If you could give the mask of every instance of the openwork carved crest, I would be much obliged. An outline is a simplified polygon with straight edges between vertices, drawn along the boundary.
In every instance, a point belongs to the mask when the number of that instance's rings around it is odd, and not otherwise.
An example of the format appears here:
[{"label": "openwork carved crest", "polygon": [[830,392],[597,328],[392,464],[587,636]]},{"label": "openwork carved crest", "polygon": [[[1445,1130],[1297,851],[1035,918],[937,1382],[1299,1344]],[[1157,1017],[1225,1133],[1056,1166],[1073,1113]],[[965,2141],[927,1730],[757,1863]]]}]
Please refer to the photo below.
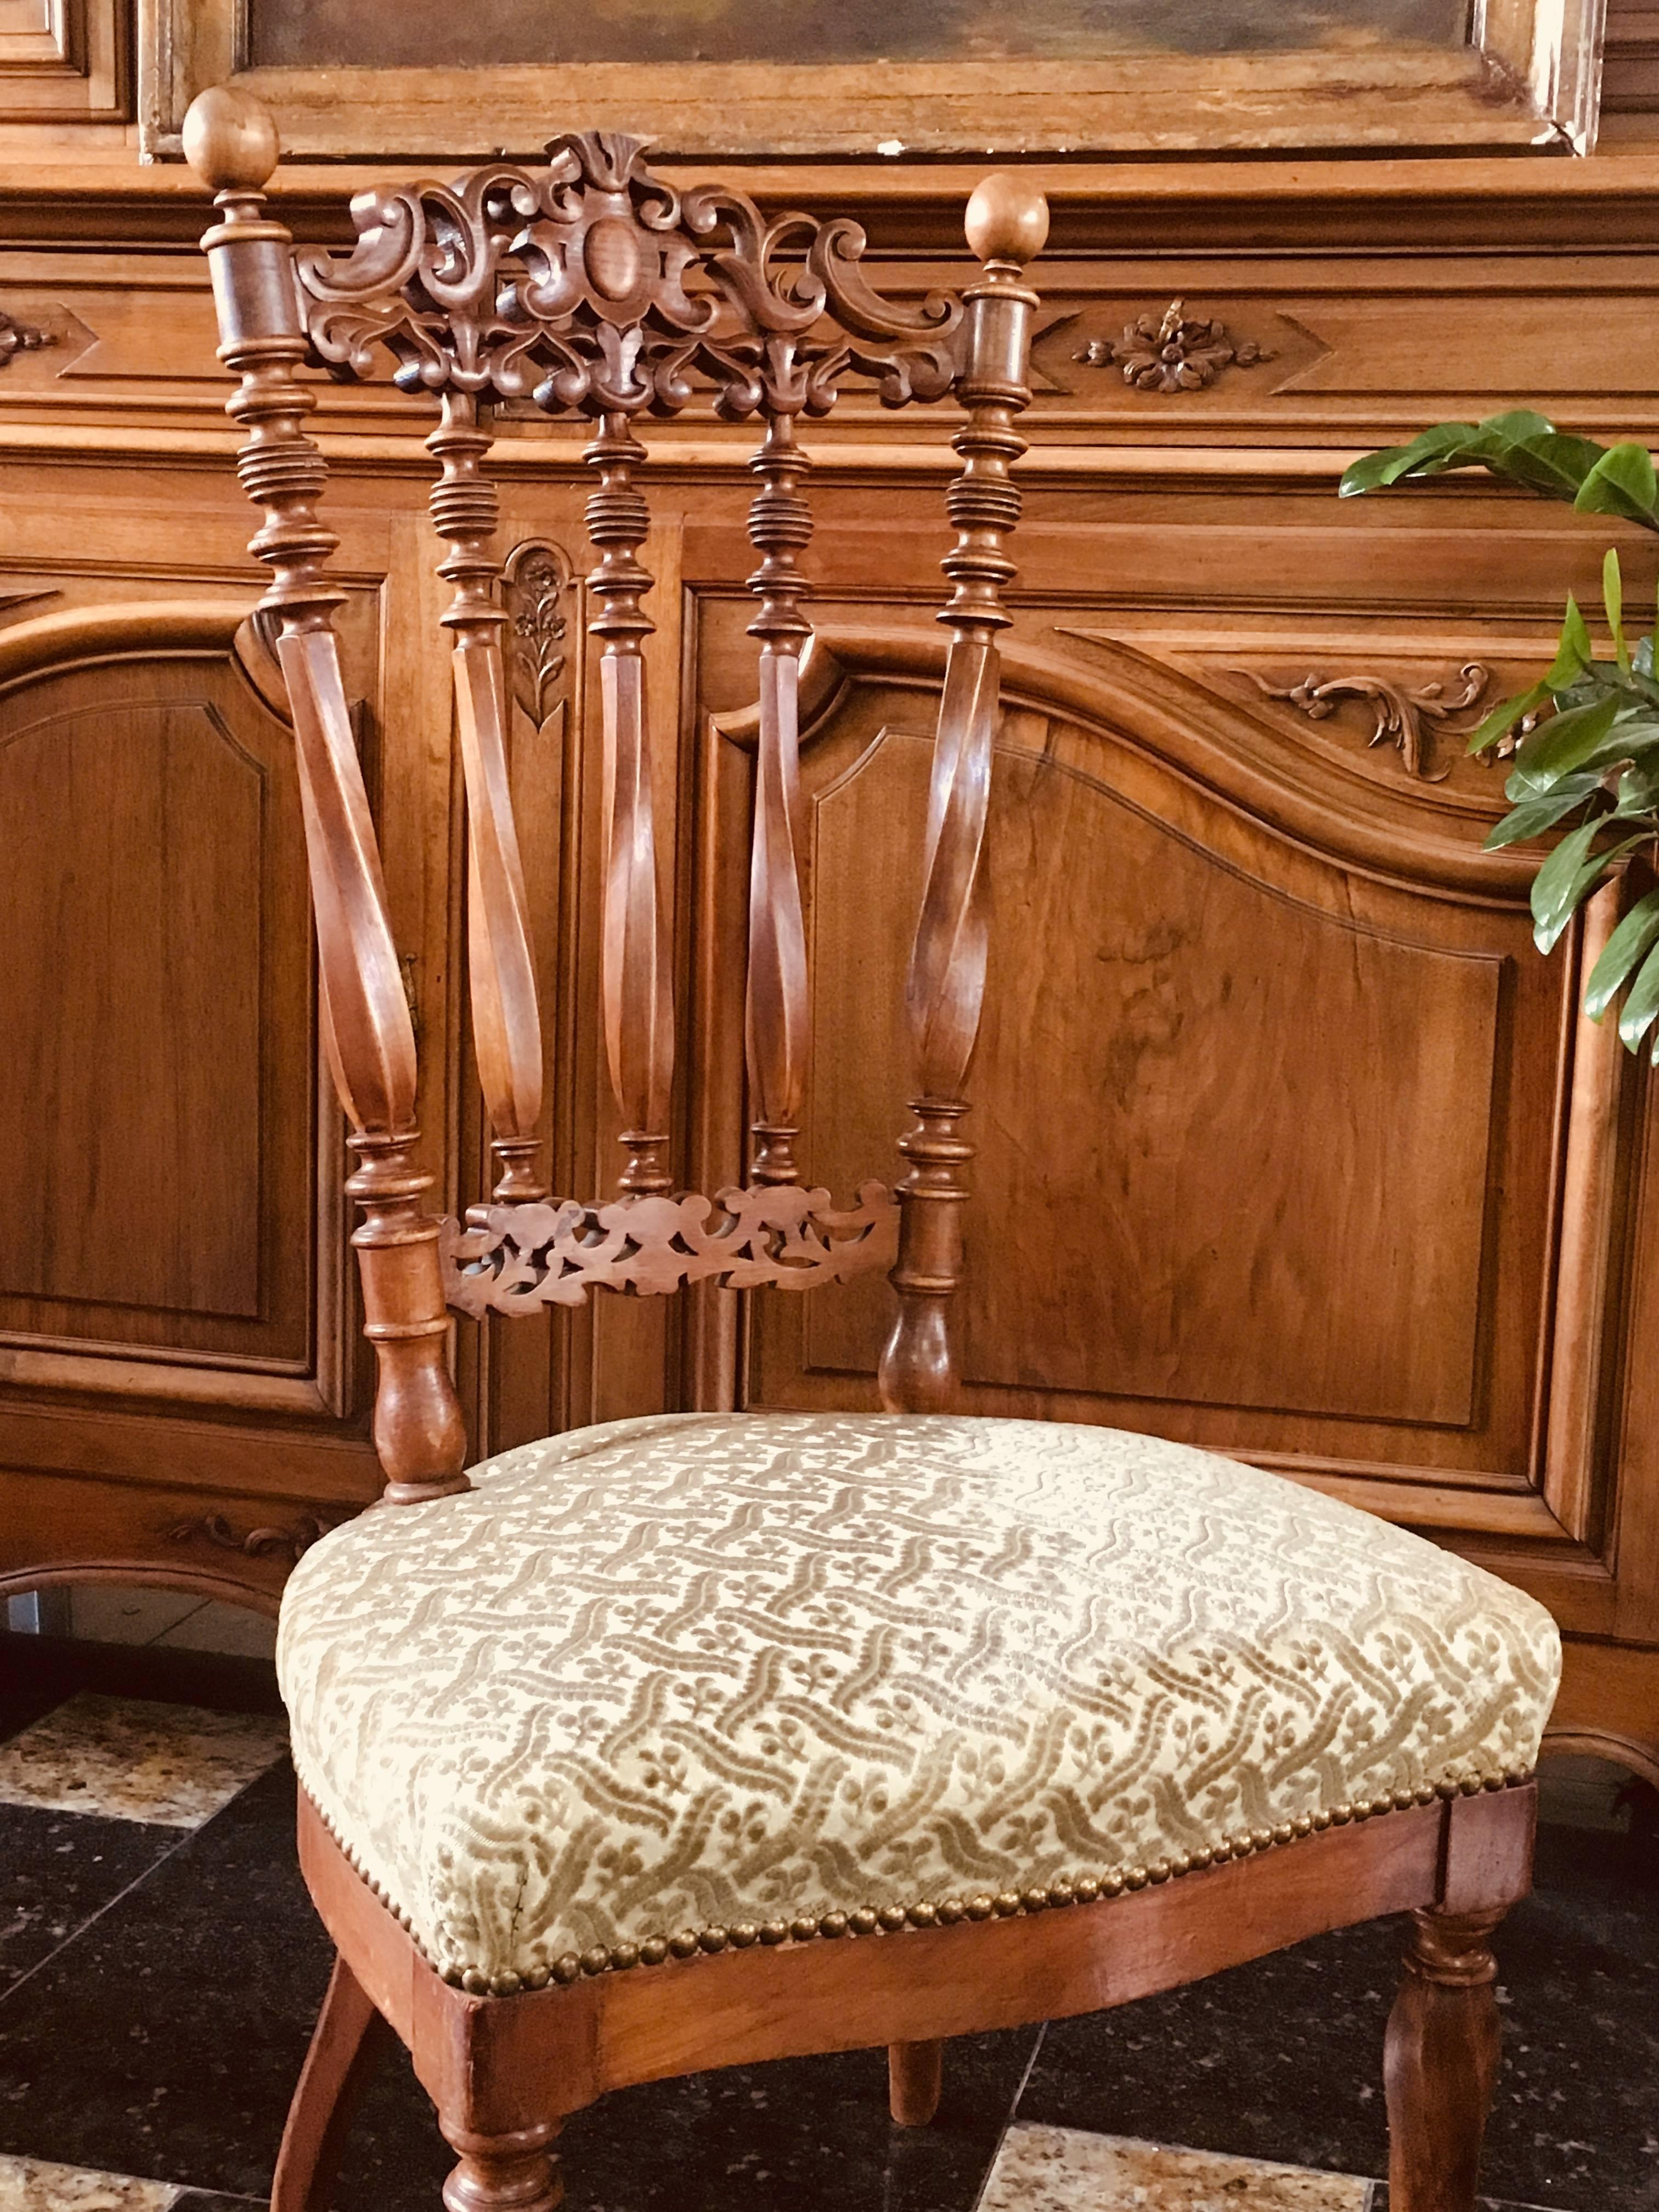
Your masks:
[{"label": "openwork carved crest", "polygon": [[766,1285],[801,1291],[893,1266],[897,1249],[899,1205],[887,1187],[874,1180],[860,1186],[854,1207],[836,1211],[826,1189],[781,1185],[724,1189],[717,1196],[635,1194],[592,1205],[572,1200],[489,1207],[480,1227],[465,1227],[453,1218],[443,1223],[440,1249],[447,1301],[453,1309],[471,1316],[523,1314],[539,1305],[580,1305],[595,1287],[654,1296],[710,1279],[739,1290]]},{"label": "openwork carved crest", "polygon": [[1221,371],[1230,367],[1247,368],[1273,359],[1272,351],[1252,340],[1234,337],[1222,320],[1187,319],[1182,300],[1173,300],[1159,321],[1148,313],[1127,325],[1118,340],[1094,339],[1086,342],[1074,357],[1086,367],[1119,366],[1125,381],[1137,389],[1169,393],[1209,387]]},{"label": "openwork carved crest", "polygon": [[312,345],[324,363],[350,377],[372,374],[378,349],[391,352],[400,386],[499,399],[527,398],[551,415],[676,415],[709,382],[721,417],[826,413],[846,374],[872,376],[885,404],[939,398],[951,384],[963,304],[953,294],[931,293],[914,309],[882,299],[861,273],[866,237],[855,222],[786,212],[769,220],[743,193],[714,184],[678,193],[645,167],[645,142],[605,131],[564,135],[550,142],[544,170],[504,164],[478,169],[449,185],[426,182],[361,192],[351,205],[359,240],[348,257],[310,248],[295,256],[301,303]]}]

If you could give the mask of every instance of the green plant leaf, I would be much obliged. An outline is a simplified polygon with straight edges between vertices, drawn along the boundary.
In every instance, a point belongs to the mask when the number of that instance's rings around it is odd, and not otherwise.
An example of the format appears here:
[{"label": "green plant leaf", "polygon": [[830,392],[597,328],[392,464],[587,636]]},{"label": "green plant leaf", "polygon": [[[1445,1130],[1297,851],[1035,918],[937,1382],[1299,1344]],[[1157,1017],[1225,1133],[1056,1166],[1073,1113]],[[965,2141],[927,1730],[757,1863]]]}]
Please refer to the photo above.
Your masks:
[{"label": "green plant leaf", "polygon": [[1487,466],[1532,490],[1565,501],[1576,501],[1584,483],[1601,464],[1607,451],[1595,441],[1552,430],[1547,434],[1497,445],[1487,459]]},{"label": "green plant leaf", "polygon": [[1459,422],[1433,425],[1405,446],[1380,450],[1359,458],[1346,470],[1339,485],[1339,496],[1347,497],[1389,485],[1408,474],[1431,472],[1482,458],[1480,454],[1466,450],[1479,444],[1482,434],[1477,426]]},{"label": "green plant leaf", "polygon": [[1634,762],[1620,780],[1616,798],[1617,801],[1612,818],[1632,819],[1651,816],[1659,811],[1659,763]]},{"label": "green plant leaf", "polygon": [[1569,593],[1555,660],[1543,681],[1552,692],[1560,692],[1595,667],[1593,647],[1586,623],[1574,596]]},{"label": "green plant leaf", "polygon": [[1609,548],[1604,556],[1602,576],[1603,600],[1610,634],[1613,642],[1617,665],[1621,675],[1628,678],[1632,672],[1632,664],[1623,630],[1623,603],[1622,578],[1616,549]]},{"label": "green plant leaf", "polygon": [[1484,841],[1483,849],[1495,850],[1538,836],[1549,829],[1600,788],[1599,779],[1592,775],[1568,779],[1548,795],[1522,801],[1492,829]]},{"label": "green plant leaf", "polygon": [[1659,1015],[1659,948],[1650,951],[1627,996],[1619,1020],[1619,1033],[1621,1040],[1632,1053],[1638,1051],[1644,1036]]},{"label": "green plant leaf", "polygon": [[1573,504],[1579,512],[1612,514],[1638,522],[1651,530],[1659,531],[1659,486],[1651,454],[1639,444],[1628,441],[1607,450],[1583,478]]},{"label": "green plant leaf", "polygon": [[1591,1019],[1601,1020],[1619,991],[1659,939],[1659,890],[1654,890],[1637,902],[1613,931],[1593,969],[1585,990],[1583,1010]]},{"label": "green plant leaf", "polygon": [[1554,715],[1523,743],[1504,788],[1513,803],[1546,795],[1565,776],[1578,771],[1604,744],[1614,725],[1621,702],[1616,695]]},{"label": "green plant leaf", "polygon": [[1599,817],[1567,834],[1541,866],[1532,885],[1530,902],[1534,921],[1534,939],[1540,952],[1552,951],[1586,896],[1614,862],[1646,840],[1639,836],[1627,839],[1620,844],[1597,853],[1589,849],[1602,824]]},{"label": "green plant leaf", "polygon": [[1498,706],[1477,726],[1470,735],[1467,749],[1470,754],[1479,754],[1505,736],[1517,721],[1549,699],[1551,693],[1548,683],[1540,680],[1528,690]]}]

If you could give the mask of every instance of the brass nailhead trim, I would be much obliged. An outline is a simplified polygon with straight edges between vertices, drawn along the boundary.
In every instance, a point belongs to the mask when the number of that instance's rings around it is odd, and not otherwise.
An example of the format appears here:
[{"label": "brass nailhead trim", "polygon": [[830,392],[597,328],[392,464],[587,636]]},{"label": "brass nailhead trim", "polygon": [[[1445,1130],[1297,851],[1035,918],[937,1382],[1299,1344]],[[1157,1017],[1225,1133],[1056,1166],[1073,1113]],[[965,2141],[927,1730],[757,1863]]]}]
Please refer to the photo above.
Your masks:
[{"label": "brass nailhead trim", "polygon": [[[1097,1875],[1060,1876],[1048,1885],[931,1901],[830,1911],[820,1915],[709,1927],[561,1954],[550,1964],[488,1977],[477,1967],[436,1969],[446,1981],[473,1995],[506,1996],[614,1972],[754,1946],[872,1935],[1013,1917],[1112,1898],[1346,1825],[1389,1813],[1525,1784],[1534,1771],[1516,1766],[1503,1772],[1423,1784],[1372,1799],[1363,1799],[1237,1834],[1196,1850]],[[355,1853],[321,1814],[328,1832],[372,1894],[412,1934],[411,1915],[393,1905],[381,1886],[365,1874]]]}]

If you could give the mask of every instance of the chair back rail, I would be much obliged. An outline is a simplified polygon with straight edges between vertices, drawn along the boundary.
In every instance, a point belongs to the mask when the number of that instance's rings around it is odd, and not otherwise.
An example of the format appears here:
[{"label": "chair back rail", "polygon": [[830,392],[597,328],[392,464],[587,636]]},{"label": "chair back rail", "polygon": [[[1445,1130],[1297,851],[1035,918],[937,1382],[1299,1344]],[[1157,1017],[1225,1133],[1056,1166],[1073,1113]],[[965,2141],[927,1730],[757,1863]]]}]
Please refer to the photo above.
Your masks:
[{"label": "chair back rail", "polygon": [[[880,1365],[883,1403],[909,1411],[945,1406],[954,1384],[947,1308],[962,1273],[968,1077],[983,1001],[988,927],[983,854],[1015,487],[1034,295],[1020,276],[1047,235],[1047,207],[1035,187],[1012,175],[986,179],[967,213],[977,279],[910,306],[882,298],[861,273],[864,235],[850,220],[764,215],[741,193],[714,185],[678,193],[646,167],[641,143],[609,131],[553,140],[544,170],[491,163],[448,185],[418,183],[359,194],[350,252],[295,251],[262,195],[279,151],[269,116],[248,94],[221,87],[193,108],[185,150],[219,198],[207,239],[226,362],[242,380],[229,411],[250,430],[238,467],[266,520],[252,548],[273,570],[266,597],[295,711],[331,1066],[352,1128],[366,1302],[381,1365],[376,1434],[396,1499],[462,1486],[460,1423],[444,1363],[445,1311],[522,1313],[582,1300],[595,1286],[657,1293],[696,1280],[800,1289],[879,1267],[891,1269],[900,1310]],[[812,533],[799,420],[828,413],[848,374],[872,379],[885,405],[958,398],[961,471],[948,494],[951,642],[932,772],[922,898],[907,990],[916,1068],[898,1189],[866,1182],[849,1206],[802,1184],[799,1153],[810,1012],[799,852],[798,670],[811,629],[799,556]],[[302,425],[313,398],[295,373],[309,356],[345,377],[369,376],[389,354],[398,385],[438,404],[431,512],[443,549],[469,844],[468,945],[473,1032],[499,1177],[466,1224],[430,1219],[413,1159],[416,1060],[373,830],[348,721],[323,565],[335,542],[316,520],[325,463]],[[672,1196],[673,948],[655,841],[653,763],[641,641],[650,633],[641,418],[672,416],[702,398],[725,420],[763,422],[750,519],[758,704],[744,1024],[753,1164],[744,1189]],[[600,1001],[625,1158],[612,1199],[550,1200],[537,1161],[544,1058],[524,878],[509,788],[495,488],[485,473],[494,403],[528,398],[548,414],[590,419],[591,634],[599,641],[605,818]]]}]

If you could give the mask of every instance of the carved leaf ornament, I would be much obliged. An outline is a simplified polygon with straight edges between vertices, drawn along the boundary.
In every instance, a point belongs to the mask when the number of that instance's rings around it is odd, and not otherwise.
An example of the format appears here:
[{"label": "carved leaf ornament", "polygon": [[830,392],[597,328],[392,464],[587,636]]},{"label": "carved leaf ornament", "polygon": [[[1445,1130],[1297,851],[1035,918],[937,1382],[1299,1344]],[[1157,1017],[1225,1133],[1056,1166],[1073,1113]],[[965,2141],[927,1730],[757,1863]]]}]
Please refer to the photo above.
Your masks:
[{"label": "carved leaf ornament", "polygon": [[828,1191],[783,1184],[721,1190],[714,1201],[702,1195],[633,1194],[590,1206],[577,1201],[489,1207],[475,1226],[446,1222],[440,1252],[449,1304],[477,1318],[489,1311],[512,1316],[543,1305],[580,1305],[593,1287],[653,1295],[710,1279],[736,1290],[770,1286],[800,1291],[892,1266],[897,1251],[899,1205],[886,1186],[874,1180],[861,1186],[854,1208],[836,1211]]}]

